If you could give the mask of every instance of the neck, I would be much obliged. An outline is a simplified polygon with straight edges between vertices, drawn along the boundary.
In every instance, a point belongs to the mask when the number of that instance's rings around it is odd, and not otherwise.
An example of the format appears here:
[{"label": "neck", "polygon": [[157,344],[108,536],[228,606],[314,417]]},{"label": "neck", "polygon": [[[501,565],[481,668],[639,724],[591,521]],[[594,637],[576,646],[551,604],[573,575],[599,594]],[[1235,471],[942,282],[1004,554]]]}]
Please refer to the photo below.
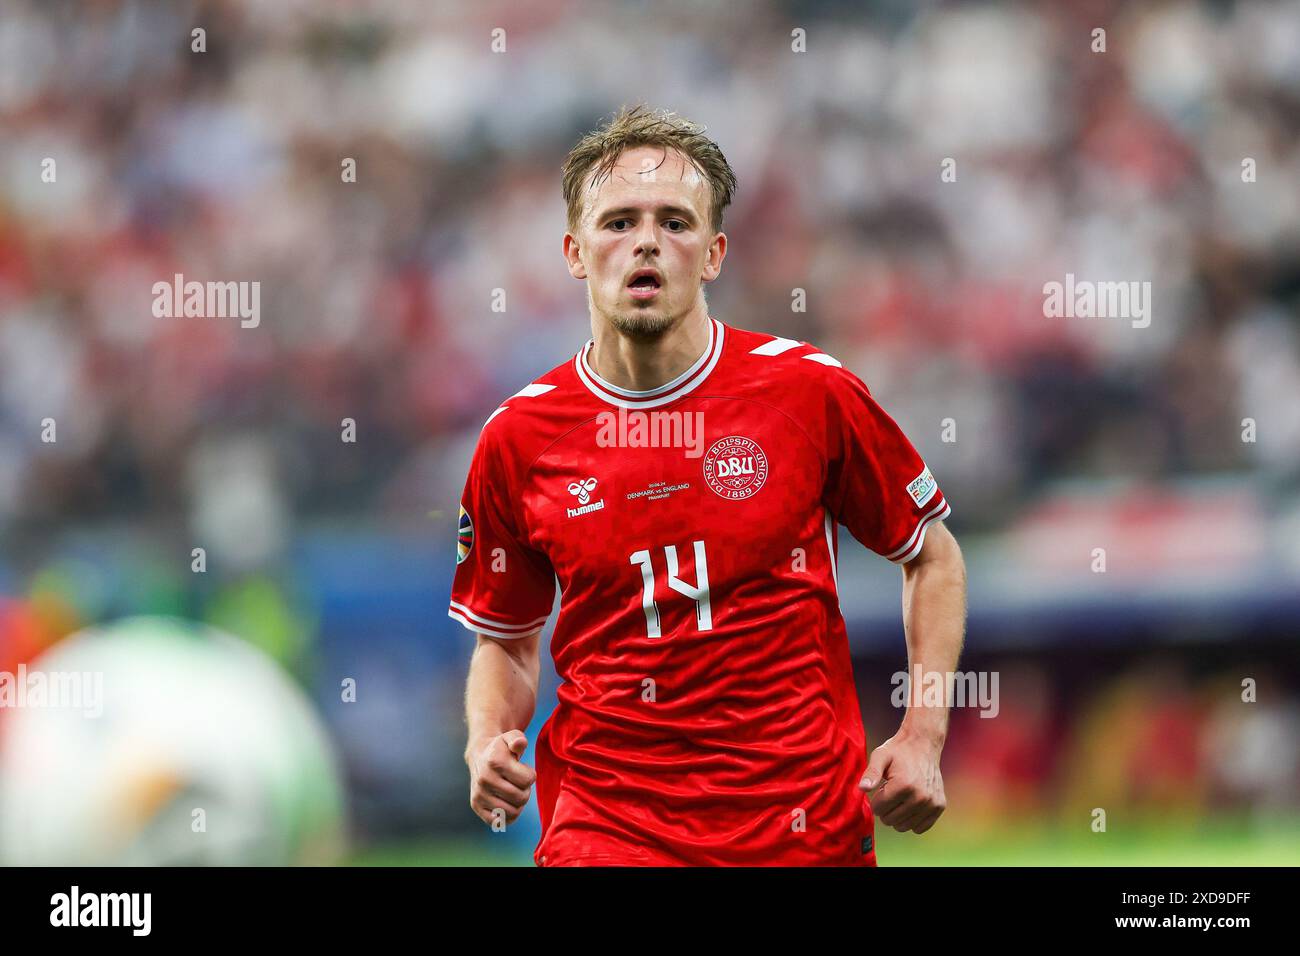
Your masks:
[{"label": "neck", "polygon": [[708,345],[711,321],[704,307],[690,312],[662,335],[648,339],[630,337],[607,322],[592,316],[593,344],[588,356],[588,363],[593,371],[607,382],[620,388],[636,391],[647,391],[668,383],[689,369],[704,353]]}]

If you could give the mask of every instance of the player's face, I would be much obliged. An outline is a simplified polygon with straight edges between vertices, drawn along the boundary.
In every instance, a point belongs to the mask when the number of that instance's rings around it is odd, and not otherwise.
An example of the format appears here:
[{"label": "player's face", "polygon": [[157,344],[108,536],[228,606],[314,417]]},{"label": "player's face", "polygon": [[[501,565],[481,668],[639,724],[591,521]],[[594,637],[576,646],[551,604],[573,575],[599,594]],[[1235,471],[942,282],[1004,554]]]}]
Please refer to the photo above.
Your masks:
[{"label": "player's face", "polygon": [[[708,182],[681,153],[657,147],[638,147],[622,153],[610,176],[593,189],[588,185],[577,237],[566,232],[565,251],[572,276],[586,279],[592,308],[623,333],[646,338],[656,337],[676,326],[683,317],[701,302],[701,283],[717,277],[725,251],[726,235],[712,232],[709,221],[711,194]],[[645,269],[655,273],[649,278],[638,278]]]}]

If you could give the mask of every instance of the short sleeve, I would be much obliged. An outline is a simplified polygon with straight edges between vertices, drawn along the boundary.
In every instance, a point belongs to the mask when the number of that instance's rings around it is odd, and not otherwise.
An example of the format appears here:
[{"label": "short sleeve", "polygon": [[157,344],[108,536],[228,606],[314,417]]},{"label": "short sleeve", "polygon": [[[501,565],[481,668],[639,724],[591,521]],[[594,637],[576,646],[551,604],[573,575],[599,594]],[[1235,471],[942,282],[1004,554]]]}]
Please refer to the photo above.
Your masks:
[{"label": "short sleeve", "polygon": [[934,476],[896,422],[882,409],[859,378],[844,368],[827,368],[826,431],[827,475],[824,502],[834,518],[846,526],[861,544],[899,564],[912,560],[920,552],[928,526],[949,516],[951,510]]},{"label": "short sleeve", "polygon": [[458,522],[457,560],[448,615],[470,630],[499,638],[516,638],[531,635],[544,625],[554,604],[555,578],[551,565],[544,555],[529,546],[520,526],[516,482],[509,479],[496,444],[496,429],[485,428],[479,437],[461,499]]}]

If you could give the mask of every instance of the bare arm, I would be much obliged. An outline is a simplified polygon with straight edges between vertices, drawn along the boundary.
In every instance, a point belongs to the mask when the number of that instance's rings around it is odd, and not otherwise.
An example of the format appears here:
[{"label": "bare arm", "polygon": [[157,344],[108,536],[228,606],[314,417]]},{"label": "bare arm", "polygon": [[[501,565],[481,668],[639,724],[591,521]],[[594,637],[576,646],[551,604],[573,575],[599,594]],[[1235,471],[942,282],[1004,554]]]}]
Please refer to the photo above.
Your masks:
[{"label": "bare arm", "polygon": [[470,664],[465,699],[468,734],[467,755],[487,740],[513,729],[523,730],[531,721],[535,710],[540,670],[540,632],[523,638],[497,639],[480,633]]},{"label": "bare arm", "polygon": [[[860,786],[871,793],[873,810],[880,821],[900,831],[924,832],[934,824],[947,806],[938,762],[946,739],[949,714],[947,705],[922,707],[919,696],[924,684],[913,682],[912,695],[898,732],[873,751]],[[917,557],[903,566],[903,618],[910,674],[954,673],[964,640],[966,609],[966,575],[964,561],[955,538],[942,523],[933,524]]]},{"label": "bare arm", "polygon": [[[910,671],[949,673],[955,671],[963,644],[966,613],[966,582],[965,567],[959,546],[949,530],[940,522],[929,528],[923,547],[916,558],[903,566],[903,619]],[[909,703],[899,733],[924,738],[941,748],[946,738],[949,716],[947,707],[919,707]],[[913,695],[921,688],[913,687]]]},{"label": "bare arm", "polygon": [[470,665],[465,697],[466,722],[468,731],[465,759],[470,772],[470,803],[477,815],[489,824],[514,822],[530,797],[535,772],[519,760],[528,745],[523,731],[531,721],[535,710],[540,670],[540,631],[526,637],[499,640],[480,633]]}]

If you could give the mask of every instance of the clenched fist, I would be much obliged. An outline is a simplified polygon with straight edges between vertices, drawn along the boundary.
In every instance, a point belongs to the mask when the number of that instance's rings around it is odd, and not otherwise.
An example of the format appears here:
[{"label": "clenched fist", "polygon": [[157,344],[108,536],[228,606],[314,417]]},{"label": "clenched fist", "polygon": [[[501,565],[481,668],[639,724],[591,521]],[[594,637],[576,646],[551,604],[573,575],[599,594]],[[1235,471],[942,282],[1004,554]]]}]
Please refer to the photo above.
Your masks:
[{"label": "clenched fist", "polygon": [[475,813],[486,823],[493,825],[500,819],[506,824],[515,822],[529,799],[536,776],[535,770],[519,761],[527,747],[527,738],[521,730],[511,730],[488,739],[468,750],[466,757],[470,773],[470,804]]},{"label": "clenched fist", "polygon": [[932,739],[900,733],[878,746],[870,755],[868,767],[858,786],[867,792],[877,821],[900,832],[910,831],[920,834],[930,829],[946,809],[947,802],[939,766],[942,744]]}]

